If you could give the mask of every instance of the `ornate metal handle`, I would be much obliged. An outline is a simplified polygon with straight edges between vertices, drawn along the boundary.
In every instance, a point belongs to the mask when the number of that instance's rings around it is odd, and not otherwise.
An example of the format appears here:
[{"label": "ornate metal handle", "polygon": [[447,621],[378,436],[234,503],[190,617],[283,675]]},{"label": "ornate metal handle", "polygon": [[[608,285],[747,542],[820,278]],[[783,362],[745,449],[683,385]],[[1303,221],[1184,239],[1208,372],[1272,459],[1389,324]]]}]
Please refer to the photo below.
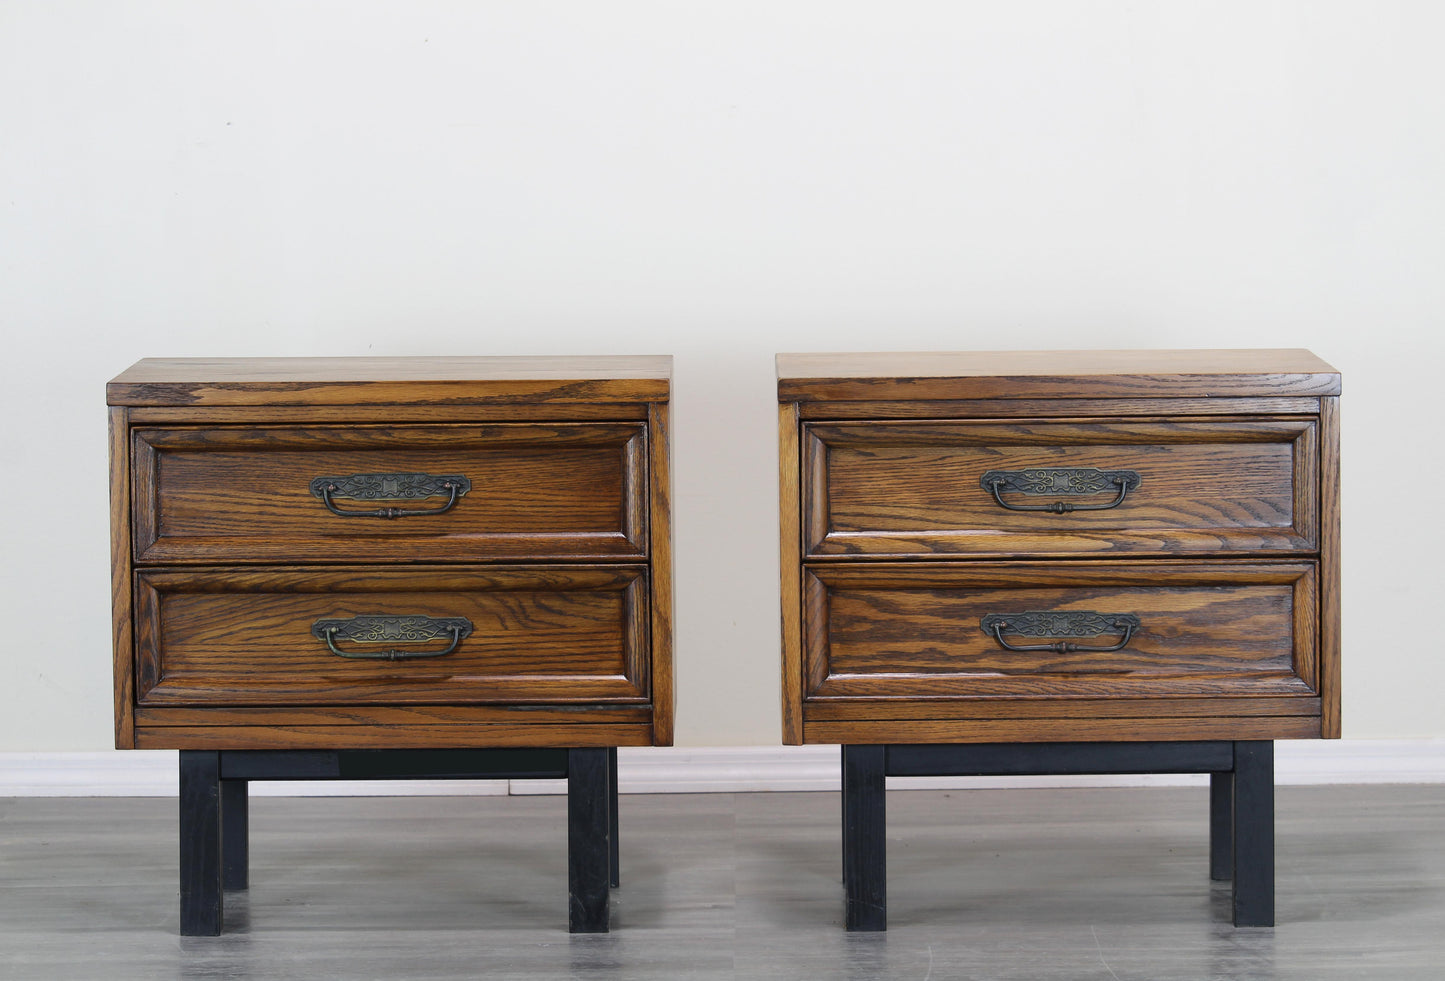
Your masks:
[{"label": "ornate metal handle", "polygon": [[[981,488],[991,492],[1000,507],[1015,511],[1046,512],[1061,514],[1077,511],[1092,511],[1112,509],[1123,503],[1128,492],[1139,487],[1142,481],[1141,474],[1132,470],[1101,470],[1093,468],[1033,468],[1019,471],[987,471],[980,479]],[[1117,498],[1105,504],[1077,505],[1061,501],[1039,505],[1011,505],[1002,498],[1002,491],[1009,490],[1031,495],[1051,494],[1076,495],[1095,494],[1113,488],[1118,487]]]},{"label": "ornate metal handle", "polygon": [[[384,473],[316,477],[310,483],[310,493],[321,499],[329,511],[340,516],[362,516],[388,518],[435,515],[449,511],[471,488],[471,481],[463,475],[433,475],[422,473]],[[448,493],[449,500],[439,507],[415,509],[388,507],[370,510],[344,510],[336,506],[333,499],[337,497],[365,501],[420,500]]]},{"label": "ornate metal handle", "polygon": [[[471,634],[474,625],[464,617],[435,618],[419,615],[359,615],[344,619],[320,619],[314,622],[310,633],[325,642],[334,655],[349,658],[393,660],[443,656],[452,653],[463,639]],[[335,645],[338,638],[358,644],[397,643],[426,643],[450,635],[452,641],[445,649],[432,651],[380,650],[342,650]]]},{"label": "ornate metal handle", "polygon": [[[1030,611],[1011,614],[987,614],[980,619],[980,630],[992,635],[1000,646],[1011,651],[1051,651],[1058,653],[1118,651],[1126,647],[1141,624],[1140,618],[1131,614],[1104,614],[1086,611],[1046,612]],[[1029,637],[1094,637],[1115,630],[1123,630],[1122,639],[1110,646],[1085,646],[1063,641],[1050,644],[1022,645],[1011,644],[1002,636],[1005,629]]]}]

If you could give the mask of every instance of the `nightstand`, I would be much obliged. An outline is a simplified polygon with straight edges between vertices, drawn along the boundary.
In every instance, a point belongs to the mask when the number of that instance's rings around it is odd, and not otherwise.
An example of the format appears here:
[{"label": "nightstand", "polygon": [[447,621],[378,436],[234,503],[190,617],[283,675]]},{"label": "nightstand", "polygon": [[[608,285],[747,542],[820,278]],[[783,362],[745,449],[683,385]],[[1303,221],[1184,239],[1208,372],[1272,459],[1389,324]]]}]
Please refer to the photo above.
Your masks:
[{"label": "nightstand", "polygon": [[1339,736],[1339,625],[1338,372],[1306,351],[1288,350],[779,355],[784,741],[843,744],[845,879],[848,929],[886,928],[885,776],[926,774],[1208,772],[1211,776],[1211,875],[1233,879],[1236,925],[1273,924],[1273,740]]},{"label": "nightstand", "polygon": [[246,887],[246,781],[256,779],[403,777],[566,777],[569,781],[569,926],[576,933],[608,929],[608,885],[617,882],[615,747],[671,744],[673,719],[668,403],[672,360],[666,357],[499,358],[203,359],[143,360],[109,383],[116,746],[181,750],[181,933],[217,934],[222,927],[223,887]]}]

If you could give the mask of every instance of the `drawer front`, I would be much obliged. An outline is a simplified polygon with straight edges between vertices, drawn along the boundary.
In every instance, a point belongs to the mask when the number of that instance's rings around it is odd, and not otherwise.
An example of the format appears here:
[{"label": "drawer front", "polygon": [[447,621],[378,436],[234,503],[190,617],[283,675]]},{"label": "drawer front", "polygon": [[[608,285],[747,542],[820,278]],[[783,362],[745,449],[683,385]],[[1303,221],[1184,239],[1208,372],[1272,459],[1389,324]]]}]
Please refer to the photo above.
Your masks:
[{"label": "drawer front", "polygon": [[139,428],[132,433],[134,551],[139,562],[483,561],[534,558],[643,558],[646,554],[645,425],[576,423],[423,426]]},{"label": "drawer front", "polygon": [[647,702],[649,693],[647,573],[642,566],[557,566],[378,570],[370,568],[155,569],[136,573],[136,698],[139,706],[232,706]]},{"label": "drawer front", "polygon": [[1167,553],[1313,552],[1317,547],[1318,475],[1316,423],[1308,418],[1259,421],[1018,423],[1012,424],[960,422],[824,424],[804,425],[802,447],[804,549],[810,557],[857,555],[880,557],[943,554],[990,556]]},{"label": "drawer front", "polygon": [[1316,572],[1312,563],[1124,563],[1081,569],[1027,563],[819,566],[803,571],[804,699],[895,698],[1111,698],[1229,696],[1316,696],[1317,658]]}]

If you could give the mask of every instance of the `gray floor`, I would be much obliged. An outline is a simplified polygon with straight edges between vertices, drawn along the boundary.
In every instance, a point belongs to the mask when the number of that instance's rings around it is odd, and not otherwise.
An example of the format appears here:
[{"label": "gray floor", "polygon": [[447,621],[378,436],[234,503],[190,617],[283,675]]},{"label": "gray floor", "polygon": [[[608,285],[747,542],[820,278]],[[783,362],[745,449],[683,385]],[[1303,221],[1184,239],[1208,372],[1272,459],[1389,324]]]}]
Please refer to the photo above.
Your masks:
[{"label": "gray floor", "polygon": [[572,937],[565,932],[565,801],[560,798],[259,798],[252,801],[252,889],[228,895],[227,936],[178,939],[175,883],[175,801],[162,799],[0,799],[0,977],[9,979],[236,978],[486,978],[1071,979],[1445,979],[1445,786],[1282,788],[1278,794],[1278,928],[1237,930],[1228,925],[1228,886],[1207,881],[1205,791],[1201,789],[988,790],[890,793],[890,931],[881,935],[846,935],[841,926],[836,793],[630,796],[621,799],[623,887],[614,893],[611,935]]}]

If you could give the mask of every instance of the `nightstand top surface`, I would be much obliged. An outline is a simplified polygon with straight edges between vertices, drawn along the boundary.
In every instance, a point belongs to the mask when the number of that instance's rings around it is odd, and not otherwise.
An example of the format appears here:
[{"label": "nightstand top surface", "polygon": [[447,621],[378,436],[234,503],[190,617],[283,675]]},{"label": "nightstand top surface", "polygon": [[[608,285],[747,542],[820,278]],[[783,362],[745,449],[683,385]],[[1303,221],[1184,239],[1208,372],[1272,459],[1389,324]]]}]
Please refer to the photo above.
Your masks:
[{"label": "nightstand top surface", "polygon": [[776,359],[779,401],[921,400],[1063,397],[1068,398],[1110,398],[1339,395],[1339,371],[1304,349],[1247,349],[1243,350],[1177,350],[961,352],[897,352],[778,354]]},{"label": "nightstand top surface", "polygon": [[140,360],[107,384],[107,404],[131,406],[390,403],[395,404],[435,404],[494,400],[513,403],[659,402],[668,400],[672,370],[672,356],[501,356],[489,357],[190,358]]}]

